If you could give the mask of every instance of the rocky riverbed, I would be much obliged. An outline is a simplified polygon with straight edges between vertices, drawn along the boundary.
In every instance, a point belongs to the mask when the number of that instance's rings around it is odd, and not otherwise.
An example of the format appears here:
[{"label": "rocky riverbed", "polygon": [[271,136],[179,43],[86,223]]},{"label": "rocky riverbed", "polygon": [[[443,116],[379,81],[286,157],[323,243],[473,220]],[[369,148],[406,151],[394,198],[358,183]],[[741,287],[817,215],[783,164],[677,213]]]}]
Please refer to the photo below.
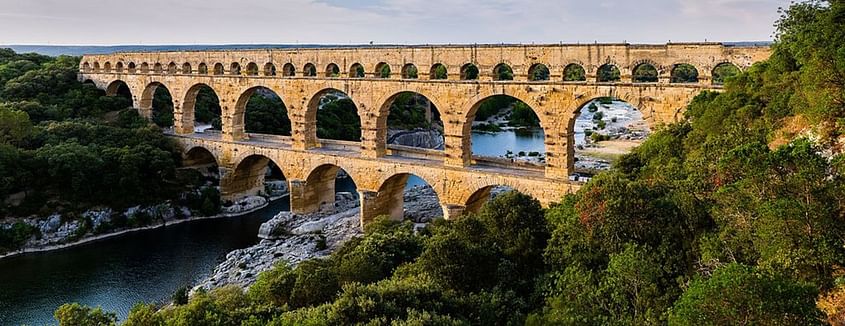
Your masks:
[{"label": "rocky riverbed", "polygon": [[[326,257],[348,240],[363,234],[360,224],[359,201],[355,193],[337,193],[334,205],[322,208],[319,212],[308,214],[294,214],[290,212],[281,212],[261,226],[258,236],[261,240],[254,246],[233,251],[226,255],[225,260],[216,267],[211,276],[200,282],[194,289],[210,289],[228,285],[235,285],[245,288],[254,283],[259,273],[268,270],[280,262],[295,265],[305,260]],[[405,217],[417,223],[426,223],[436,218],[442,217],[442,209],[433,190],[429,187],[416,187],[405,190]]]}]

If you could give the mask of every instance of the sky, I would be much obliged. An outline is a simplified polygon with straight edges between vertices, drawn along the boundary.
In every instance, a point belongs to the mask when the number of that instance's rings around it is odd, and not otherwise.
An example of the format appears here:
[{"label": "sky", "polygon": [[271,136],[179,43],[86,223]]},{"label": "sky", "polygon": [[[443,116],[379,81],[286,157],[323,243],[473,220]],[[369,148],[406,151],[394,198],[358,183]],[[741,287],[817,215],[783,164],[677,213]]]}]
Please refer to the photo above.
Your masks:
[{"label": "sky", "polygon": [[571,43],[614,42],[647,43],[718,41],[767,41],[772,39],[773,25],[779,15],[778,8],[788,6],[789,0],[452,0],[140,0],[0,0],[0,44],[108,45],[209,44],[380,44],[513,43]]}]

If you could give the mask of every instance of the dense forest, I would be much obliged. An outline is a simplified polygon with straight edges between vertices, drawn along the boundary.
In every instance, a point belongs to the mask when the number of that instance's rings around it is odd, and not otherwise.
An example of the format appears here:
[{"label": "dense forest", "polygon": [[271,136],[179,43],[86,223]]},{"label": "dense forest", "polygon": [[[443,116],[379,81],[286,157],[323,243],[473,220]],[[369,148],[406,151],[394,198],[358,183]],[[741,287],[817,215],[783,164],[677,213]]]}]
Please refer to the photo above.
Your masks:
[{"label": "dense forest", "polygon": [[[438,221],[417,233],[410,224],[379,220],[367,226],[363,237],[349,241],[329,259],[307,261],[295,267],[280,265],[262,275],[246,292],[232,286],[175,299],[173,305],[138,304],[131,312],[125,325],[339,325],[354,324],[437,325],[441,324],[618,325],[813,325],[845,323],[845,157],[842,153],[845,116],[845,1],[834,0],[793,3],[778,22],[772,57],[726,80],[725,92],[703,92],[688,106],[685,121],[662,127],[632,153],[622,157],[611,171],[596,176],[576,194],[563,197],[560,203],[544,210],[535,199],[513,192],[495,198],[479,212],[456,220]],[[5,150],[21,158],[4,158],[2,165],[21,164],[23,158],[38,160],[40,148],[55,146],[47,141],[32,146],[30,132],[49,133],[47,126],[31,127],[13,122],[34,115],[97,113],[100,101],[117,101],[99,98],[95,103],[79,102],[71,112],[40,102],[32,104],[44,110],[26,110],[24,103],[3,111]],[[114,325],[115,314],[76,304],[65,304],[54,313],[62,325]],[[2,94],[7,101],[33,100],[32,89],[61,89],[54,77],[28,87],[15,87],[21,82],[7,82]],[[76,148],[89,147],[83,140],[62,140]],[[5,183],[7,194],[22,188],[16,183]],[[93,152],[79,156],[93,161],[104,160]],[[48,159],[45,172],[60,167]],[[57,63],[32,63],[41,70]]]},{"label": "dense forest", "polygon": [[[44,217],[57,213],[66,219],[80,218],[79,213],[92,207],[105,206],[116,209],[171,200],[198,180],[183,177],[175,171],[180,163],[180,153],[176,145],[164,136],[161,130],[140,117],[128,98],[120,96],[110,97],[93,85],[77,82],[79,57],[49,57],[33,54],[18,54],[8,49],[0,49],[0,176],[0,219],[35,215]],[[38,232],[37,228],[18,222],[10,228],[0,228],[0,253],[15,249]],[[108,228],[145,225],[151,221],[115,220]],[[194,207],[201,205],[203,199],[195,199]],[[218,197],[209,192],[206,197]],[[96,232],[107,232],[105,228]]]}]

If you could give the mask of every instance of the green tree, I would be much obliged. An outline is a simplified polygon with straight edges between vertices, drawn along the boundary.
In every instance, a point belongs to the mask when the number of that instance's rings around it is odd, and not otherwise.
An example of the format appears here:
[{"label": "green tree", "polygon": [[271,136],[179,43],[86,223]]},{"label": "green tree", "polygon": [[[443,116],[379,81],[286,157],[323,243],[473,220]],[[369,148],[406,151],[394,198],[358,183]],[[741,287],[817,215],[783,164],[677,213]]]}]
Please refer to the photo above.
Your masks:
[{"label": "green tree", "polygon": [[115,314],[103,312],[101,308],[92,308],[75,303],[61,305],[55,312],[54,315],[60,326],[103,326],[116,325],[117,319]]},{"label": "green tree", "polygon": [[716,270],[710,278],[695,280],[675,304],[670,314],[670,325],[728,325],[741,321],[745,324],[774,325],[823,325],[823,314],[816,306],[817,289],[811,285],[786,278],[760,272],[751,267],[738,264],[730,264]]}]

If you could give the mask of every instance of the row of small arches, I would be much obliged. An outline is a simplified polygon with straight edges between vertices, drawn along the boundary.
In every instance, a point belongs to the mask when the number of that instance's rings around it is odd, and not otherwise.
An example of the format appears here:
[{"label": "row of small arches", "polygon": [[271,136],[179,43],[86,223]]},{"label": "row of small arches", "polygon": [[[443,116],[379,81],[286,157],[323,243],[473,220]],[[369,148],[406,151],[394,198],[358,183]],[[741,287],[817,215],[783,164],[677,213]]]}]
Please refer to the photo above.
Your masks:
[{"label": "row of small arches", "polygon": [[[190,63],[183,63],[180,68],[174,61],[164,67],[161,63],[156,63],[151,67],[145,62],[138,66],[132,62],[124,66],[123,62],[117,62],[114,67],[107,61],[101,68],[99,62],[90,63],[84,62],[82,69],[86,72],[108,72],[127,73],[182,74],[219,75],[278,76],[275,64],[267,63],[260,69],[257,63],[249,62],[243,70],[239,63],[235,62],[226,67],[221,63],[217,63],[211,68],[204,63],[200,63],[195,71]],[[665,69],[659,69],[652,63],[640,63],[632,69],[631,83],[657,83],[660,77],[666,75]],[[671,83],[699,83],[699,70],[689,64],[674,64],[669,74]],[[596,82],[621,82],[621,74],[618,67],[612,64],[605,64],[598,68],[596,75]],[[721,84],[727,78],[738,73],[740,68],[726,61],[714,67],[712,74],[714,83]],[[572,63],[563,68],[562,81],[575,82],[587,81],[586,71],[580,64]],[[537,63],[529,67],[527,79],[531,81],[549,81],[551,76],[549,68],[545,64]],[[498,81],[514,80],[513,68],[504,63],[494,66],[492,73],[493,80]],[[461,67],[460,80],[477,80],[481,74],[476,64],[468,63]],[[430,68],[429,79],[436,80],[444,80],[448,78],[447,66],[437,63]],[[415,64],[404,64],[401,70],[401,79],[419,79],[419,72]],[[376,65],[372,76],[376,78],[390,78],[392,74],[390,65],[384,62]],[[352,78],[365,78],[366,74],[363,64],[355,63],[350,66],[347,77]],[[341,77],[341,69],[336,63],[330,63],[325,68],[323,76],[329,78]],[[307,63],[302,70],[301,75],[307,77],[319,77],[318,69],[313,63]],[[281,76],[292,77],[297,75],[296,67],[289,62],[282,66]]]}]

